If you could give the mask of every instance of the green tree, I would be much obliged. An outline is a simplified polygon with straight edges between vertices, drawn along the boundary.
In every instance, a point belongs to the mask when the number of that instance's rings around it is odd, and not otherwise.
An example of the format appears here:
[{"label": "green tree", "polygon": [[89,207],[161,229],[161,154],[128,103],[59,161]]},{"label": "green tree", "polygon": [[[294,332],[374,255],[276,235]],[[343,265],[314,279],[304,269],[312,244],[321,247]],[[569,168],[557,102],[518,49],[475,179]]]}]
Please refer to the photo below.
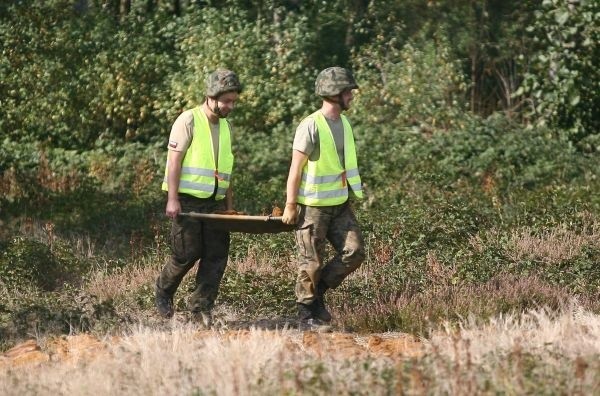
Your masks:
[{"label": "green tree", "polygon": [[317,71],[306,56],[316,41],[307,19],[301,16],[289,16],[277,24],[267,23],[262,19],[251,21],[245,11],[235,8],[207,9],[189,14],[184,17],[185,24],[190,27],[181,38],[178,49],[181,54],[180,72],[172,78],[172,96],[174,100],[171,109],[172,118],[184,109],[202,103],[204,96],[204,80],[207,74],[217,67],[230,68],[238,73],[244,86],[244,91],[239,102],[239,106],[232,116],[237,146],[238,160],[248,172],[259,178],[284,175],[286,165],[272,158],[289,158],[294,123],[312,107],[315,100],[312,90]]},{"label": "green tree", "polygon": [[[539,5],[540,0],[517,1],[513,0],[493,0],[477,1],[471,0],[444,1],[402,0],[404,1],[370,2],[365,17],[357,29],[362,31],[362,42],[353,50],[361,50],[360,45],[369,46],[376,42],[386,43],[393,41],[403,44],[424,36],[426,41],[435,42],[441,31],[448,40],[448,50],[451,56],[461,62],[461,72],[469,88],[468,92],[469,106],[472,113],[486,116],[496,111],[518,114],[523,103],[513,95],[521,82],[529,60],[532,46],[530,38],[525,34],[525,29],[534,19],[534,12]],[[519,60],[519,54],[523,54],[523,60]]]},{"label": "green tree", "polygon": [[544,0],[542,9],[536,13],[536,20],[528,29],[537,43],[537,51],[523,85],[518,94],[527,93],[532,101],[532,111],[538,123],[557,126],[568,131],[570,140],[582,150],[590,152],[600,150],[600,119],[597,112],[600,107],[600,70],[597,65],[600,60],[599,44],[600,40],[600,26],[597,21],[600,15],[600,2],[584,0],[573,1],[561,0]]},{"label": "green tree", "polygon": [[122,17],[118,23],[99,14],[96,18],[103,22],[94,25],[89,32],[92,40],[97,46],[97,51],[88,63],[82,64],[80,72],[88,88],[94,93],[89,99],[89,114],[94,130],[89,132],[94,141],[98,137],[108,140],[133,140],[143,142],[151,142],[164,139],[164,130],[168,128],[167,111],[171,102],[170,97],[170,78],[177,70],[178,65],[175,44],[179,35],[179,28],[173,17],[160,11],[147,16],[133,12]]},{"label": "green tree", "polygon": [[26,142],[38,141],[51,146],[78,149],[91,148],[99,138],[120,140],[133,139],[146,142],[161,136],[164,128],[163,100],[168,100],[169,82],[168,76],[172,74],[174,65],[174,45],[177,26],[164,14],[159,12],[148,17],[131,13],[118,20],[108,13],[94,8],[81,9],[78,3],[71,0],[52,0],[47,2],[25,1],[14,3],[7,8],[9,17],[0,20],[0,34],[3,55],[0,59],[0,127],[5,136],[17,141]]},{"label": "green tree", "polygon": [[0,129],[6,136],[19,141],[39,141],[58,144],[80,143],[80,136],[73,129],[81,123],[79,111],[85,106],[86,88],[79,78],[81,64],[90,58],[95,48],[87,40],[84,27],[90,21],[87,17],[78,14],[71,1],[65,0],[53,0],[45,2],[30,1],[13,2],[8,7],[4,18],[0,20],[0,40],[2,47],[2,56],[0,60]]}]

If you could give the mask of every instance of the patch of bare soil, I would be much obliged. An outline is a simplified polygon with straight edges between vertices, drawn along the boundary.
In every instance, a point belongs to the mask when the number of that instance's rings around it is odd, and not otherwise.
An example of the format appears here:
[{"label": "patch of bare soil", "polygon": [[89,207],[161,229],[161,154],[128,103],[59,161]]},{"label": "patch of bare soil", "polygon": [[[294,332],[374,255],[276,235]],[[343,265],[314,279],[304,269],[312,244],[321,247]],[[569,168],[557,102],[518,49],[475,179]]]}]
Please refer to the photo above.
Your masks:
[{"label": "patch of bare soil", "polygon": [[74,362],[90,360],[106,352],[107,347],[109,342],[118,343],[119,339],[115,337],[107,341],[102,341],[92,335],[86,334],[79,334],[81,335],[56,337],[50,338],[40,345],[36,340],[31,339],[15,346],[3,354],[0,358],[0,368],[8,366],[24,366],[37,365],[49,362]]},{"label": "patch of bare soil", "polygon": [[[316,357],[333,357],[344,359],[371,357],[386,357],[394,360],[412,357],[419,357],[422,353],[422,345],[415,337],[401,333],[389,333],[362,335],[337,331],[325,332],[310,330],[292,330],[280,331],[262,329],[263,332],[272,333],[273,337],[285,337],[287,349],[299,352],[304,352]],[[10,367],[24,367],[40,365],[50,362],[73,363],[89,361],[108,353],[108,347],[112,344],[117,345],[122,340],[118,337],[102,340],[88,334],[50,338],[40,344],[32,339],[15,346],[0,356],[0,369]],[[223,339],[240,340],[250,336],[252,329],[243,329],[233,330],[198,330],[197,336],[201,338],[210,337],[219,337]]]}]

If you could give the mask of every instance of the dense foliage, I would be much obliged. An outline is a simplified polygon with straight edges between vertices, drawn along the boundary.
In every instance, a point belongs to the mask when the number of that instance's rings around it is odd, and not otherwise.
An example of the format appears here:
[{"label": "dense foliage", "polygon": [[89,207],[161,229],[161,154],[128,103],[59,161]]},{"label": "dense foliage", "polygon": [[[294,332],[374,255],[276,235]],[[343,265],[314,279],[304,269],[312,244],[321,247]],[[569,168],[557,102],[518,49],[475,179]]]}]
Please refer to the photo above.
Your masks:
[{"label": "dense foliage", "polygon": [[521,91],[527,90],[530,94],[533,110],[539,117],[539,123],[550,123],[564,129],[581,150],[597,152],[600,146],[600,121],[597,113],[600,106],[600,72],[597,64],[600,57],[600,27],[597,22],[600,11],[600,5],[595,1],[584,1],[570,2],[555,0],[544,0],[540,10],[536,11],[536,21],[528,28],[534,35],[538,50],[532,60],[532,69],[526,75],[527,79]]}]

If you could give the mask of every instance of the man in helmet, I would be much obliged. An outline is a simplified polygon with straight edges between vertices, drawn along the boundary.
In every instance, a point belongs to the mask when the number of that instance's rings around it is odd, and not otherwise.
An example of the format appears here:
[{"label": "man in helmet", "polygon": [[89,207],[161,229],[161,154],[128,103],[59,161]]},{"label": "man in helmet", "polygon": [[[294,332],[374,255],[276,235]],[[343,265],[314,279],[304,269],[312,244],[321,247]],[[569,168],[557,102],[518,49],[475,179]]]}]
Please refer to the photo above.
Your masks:
[{"label": "man in helmet", "polygon": [[[353,96],[352,90],[358,88],[351,71],[340,67],[330,67],[320,72],[315,83],[315,93],[323,99],[321,109],[306,117],[297,127],[293,144],[292,158],[286,188],[287,198],[282,221],[287,224],[296,224],[295,234],[299,258],[299,268],[295,289],[299,319],[303,322],[330,322],[332,318],[325,305],[324,294],[328,289],[336,287],[365,260],[364,242],[355,216],[349,203],[349,197],[362,198],[363,194],[358,168],[352,127],[342,112],[350,107]],[[325,262],[325,256],[327,240],[334,247],[335,255]]]},{"label": "man in helmet", "polygon": [[233,211],[233,197],[230,181],[233,164],[233,156],[231,146],[231,125],[226,119],[234,107],[242,88],[237,75],[230,70],[218,69],[209,75],[206,81],[206,97],[201,106],[183,112],[173,124],[168,143],[168,156],[162,188],[167,194],[166,215],[172,219],[170,242],[171,254],[156,281],[156,307],[161,317],[170,318],[174,315],[173,297],[185,274],[199,261],[195,282],[196,287],[189,299],[189,307],[193,317],[207,326],[211,323],[211,312],[228,259],[230,239],[228,232],[212,229],[210,225],[187,217],[177,216],[182,212],[212,213],[216,211]]}]

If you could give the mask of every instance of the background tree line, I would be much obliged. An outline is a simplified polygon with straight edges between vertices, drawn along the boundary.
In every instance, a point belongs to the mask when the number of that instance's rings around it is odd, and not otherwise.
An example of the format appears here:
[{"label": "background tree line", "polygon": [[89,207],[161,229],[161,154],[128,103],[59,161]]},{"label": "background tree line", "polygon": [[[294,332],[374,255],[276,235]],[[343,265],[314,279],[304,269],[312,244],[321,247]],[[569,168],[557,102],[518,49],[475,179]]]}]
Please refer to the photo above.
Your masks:
[{"label": "background tree line", "polygon": [[[111,192],[129,187],[136,173],[148,176],[148,187],[160,176],[170,124],[182,110],[201,103],[205,75],[219,65],[237,71],[246,87],[235,116],[238,161],[246,170],[238,182],[246,196],[275,202],[281,194],[295,124],[319,103],[312,90],[315,76],[324,66],[339,65],[353,69],[361,88],[350,115],[355,125],[367,185],[383,197],[388,195],[391,180],[399,181],[434,172],[447,186],[466,176],[478,182],[491,177],[500,188],[528,185],[580,173],[579,161],[594,155],[600,145],[597,111],[600,107],[598,83],[598,2],[583,0],[477,1],[369,0],[305,1],[245,0],[211,1],[176,0],[14,0],[0,4],[0,130],[3,143],[0,152],[4,205],[33,205],[63,191],[75,191],[79,174],[90,186]],[[575,157],[568,172],[557,160]],[[439,169],[432,170],[427,158],[438,158]],[[530,155],[530,150],[544,151],[543,158]]]},{"label": "background tree line", "polygon": [[[1,63],[2,131],[13,139],[48,140],[54,147],[88,148],[99,138],[118,138],[147,142],[162,138],[173,115],[200,98],[202,73],[220,64],[237,69],[249,88],[243,120],[249,122],[247,113],[266,113],[266,119],[257,120],[248,127],[260,129],[298,117],[305,109],[316,70],[335,63],[354,68],[359,80],[374,69],[378,76],[370,89],[384,89],[396,80],[387,67],[407,68],[401,59],[393,57],[410,46],[416,51],[430,50],[435,61],[452,64],[460,85],[437,78],[428,83],[448,84],[447,90],[472,114],[487,116],[499,110],[528,123],[539,118],[573,131],[575,142],[598,133],[598,121],[592,111],[598,108],[598,48],[597,3],[583,0],[507,1],[375,1],[371,0],[303,1],[246,0],[210,1],[176,0],[53,0],[41,2],[24,0],[4,2],[0,7],[3,54]],[[584,147],[591,150],[596,143]]]}]

